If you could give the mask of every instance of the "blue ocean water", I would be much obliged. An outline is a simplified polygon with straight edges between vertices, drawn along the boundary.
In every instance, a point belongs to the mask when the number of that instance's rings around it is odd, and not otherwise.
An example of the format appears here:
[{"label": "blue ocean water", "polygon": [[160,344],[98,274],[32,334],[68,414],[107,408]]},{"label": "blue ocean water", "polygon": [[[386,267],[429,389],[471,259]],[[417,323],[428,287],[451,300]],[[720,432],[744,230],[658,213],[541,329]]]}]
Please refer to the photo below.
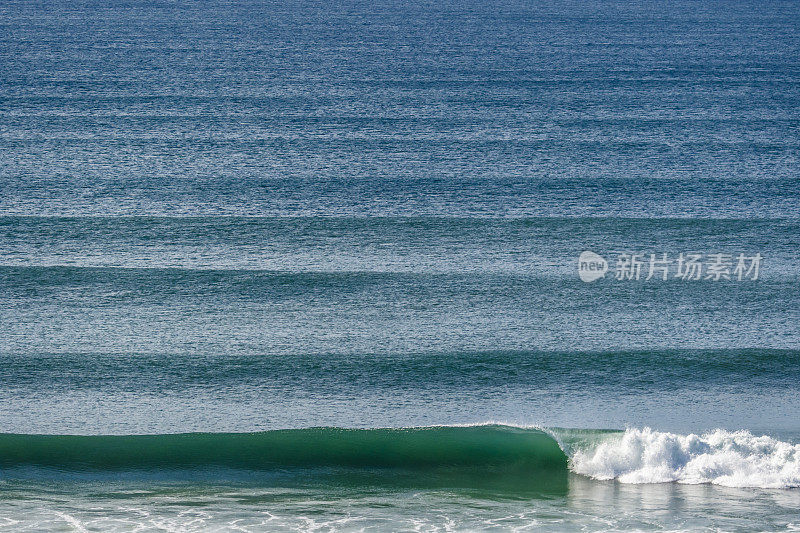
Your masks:
[{"label": "blue ocean water", "polygon": [[[32,1],[12,0],[0,3],[0,525],[11,530],[566,530],[785,530],[800,527],[800,262],[800,6],[794,2],[480,2]],[[578,257],[589,250],[608,260],[609,273],[589,284],[578,277]],[[680,278],[677,260],[699,254],[706,270],[699,280]],[[621,258],[634,254],[643,261],[640,279],[617,279]],[[737,257],[758,255],[760,270],[737,279]],[[671,259],[667,279],[648,275],[650,255]],[[731,263],[722,280],[706,276],[715,253]]]}]

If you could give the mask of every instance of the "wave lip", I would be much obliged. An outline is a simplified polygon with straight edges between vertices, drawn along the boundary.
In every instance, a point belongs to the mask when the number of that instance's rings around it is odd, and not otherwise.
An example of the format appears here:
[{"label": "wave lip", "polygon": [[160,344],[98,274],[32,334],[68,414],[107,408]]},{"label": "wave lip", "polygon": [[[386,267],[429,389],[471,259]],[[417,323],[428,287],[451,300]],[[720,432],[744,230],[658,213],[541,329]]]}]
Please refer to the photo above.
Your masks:
[{"label": "wave lip", "polygon": [[656,431],[649,428],[637,429],[633,428],[589,447],[577,449],[570,457],[570,468],[573,472],[600,480],[614,479],[623,483],[652,483],[675,482],[689,484],[707,483],[732,487],[787,488],[800,487],[800,444],[795,445],[766,436],[755,436],[747,431],[732,432],[719,429],[702,435],[682,435]]}]

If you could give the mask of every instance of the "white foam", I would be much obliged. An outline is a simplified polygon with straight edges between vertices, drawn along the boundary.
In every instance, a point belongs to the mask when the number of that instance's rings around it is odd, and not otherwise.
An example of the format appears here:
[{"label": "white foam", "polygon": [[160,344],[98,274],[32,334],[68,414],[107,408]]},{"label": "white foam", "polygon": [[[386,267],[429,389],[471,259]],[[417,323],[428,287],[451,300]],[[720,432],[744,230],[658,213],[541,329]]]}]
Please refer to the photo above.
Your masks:
[{"label": "white foam", "polygon": [[623,483],[651,483],[674,482],[693,484],[707,483],[733,487],[790,488],[800,486],[800,444],[792,444],[766,436],[755,436],[746,431],[733,432],[718,430],[700,435],[683,435],[644,429],[627,429],[623,434],[612,436],[590,447],[574,451],[570,459],[571,469],[576,473],[603,480],[615,479]]}]

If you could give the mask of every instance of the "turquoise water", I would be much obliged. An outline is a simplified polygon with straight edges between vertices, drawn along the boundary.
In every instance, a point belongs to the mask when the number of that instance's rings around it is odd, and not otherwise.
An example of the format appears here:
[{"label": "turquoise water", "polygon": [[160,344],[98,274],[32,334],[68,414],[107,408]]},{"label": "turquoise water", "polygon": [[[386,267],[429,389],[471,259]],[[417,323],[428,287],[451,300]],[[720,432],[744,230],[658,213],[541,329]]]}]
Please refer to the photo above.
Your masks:
[{"label": "turquoise water", "polygon": [[[404,2],[33,2],[14,0],[0,4],[0,529],[40,531],[334,531],[557,530],[775,531],[800,529],[800,158],[800,6],[791,2],[634,3],[624,2]],[[578,278],[578,256],[588,249],[614,264],[619,255],[727,254],[764,257],[757,279],[645,279],[617,280],[612,272],[589,284]]]}]

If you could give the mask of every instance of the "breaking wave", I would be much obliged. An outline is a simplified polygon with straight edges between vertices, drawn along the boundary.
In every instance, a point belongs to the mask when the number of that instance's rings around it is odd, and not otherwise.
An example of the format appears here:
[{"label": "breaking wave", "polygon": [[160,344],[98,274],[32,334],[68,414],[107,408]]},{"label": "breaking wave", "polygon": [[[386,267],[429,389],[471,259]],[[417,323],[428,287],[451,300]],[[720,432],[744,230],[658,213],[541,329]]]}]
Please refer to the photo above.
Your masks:
[{"label": "breaking wave", "polygon": [[598,480],[615,480],[622,483],[707,483],[733,487],[800,488],[800,446],[765,436],[755,436],[746,431],[733,432],[718,430],[700,435],[681,435],[644,428],[621,431],[545,429],[494,424],[479,425],[380,429],[311,428],[244,433],[202,433],[147,435],[36,435],[0,434],[0,465],[7,476],[10,470],[30,467],[73,472],[166,471],[178,470],[201,472],[218,467],[253,471],[330,470],[394,470],[466,472],[470,475],[504,472],[539,480],[558,479],[569,471]]},{"label": "breaking wave", "polygon": [[705,483],[733,487],[787,488],[800,487],[800,445],[788,443],[768,436],[755,436],[747,431],[734,432],[718,430],[702,434],[682,435],[645,429],[627,429],[624,433],[614,435],[594,445],[576,449],[570,456],[570,467],[573,472],[601,480],[615,479],[623,483],[655,483],[674,482],[690,484]]}]

